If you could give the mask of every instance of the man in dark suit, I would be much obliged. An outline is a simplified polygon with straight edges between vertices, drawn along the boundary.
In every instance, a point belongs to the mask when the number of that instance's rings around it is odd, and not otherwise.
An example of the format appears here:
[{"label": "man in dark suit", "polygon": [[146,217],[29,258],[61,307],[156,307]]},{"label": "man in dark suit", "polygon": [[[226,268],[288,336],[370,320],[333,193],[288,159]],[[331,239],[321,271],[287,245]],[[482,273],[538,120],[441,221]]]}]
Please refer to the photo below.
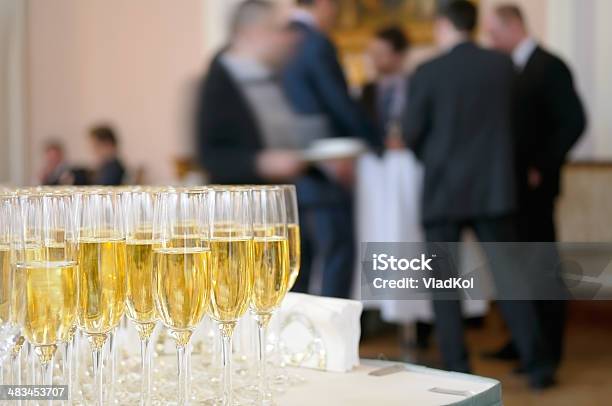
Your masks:
[{"label": "man in dark suit", "polygon": [[[527,242],[556,242],[555,217],[555,203],[560,191],[561,169],[570,150],[585,130],[586,120],[582,104],[574,87],[571,72],[564,62],[544,49],[529,35],[522,12],[516,5],[498,5],[488,20],[487,29],[495,48],[512,56],[519,77],[516,82],[514,123],[515,127],[518,197],[518,209],[519,240]],[[557,363],[561,361],[565,318],[565,301],[538,301],[536,305],[543,324],[546,337]],[[514,352],[512,346],[507,346],[496,355],[502,358],[512,358]]]},{"label": "man in dark suit", "polygon": [[398,27],[388,27],[378,31],[369,46],[369,55],[377,74],[376,80],[365,85],[362,92],[361,102],[364,109],[375,124],[379,143],[393,146],[397,132],[395,127],[399,124],[404,109],[407,96],[406,92],[407,78],[405,70],[405,62],[410,43],[404,31]]},{"label": "man in dark suit", "polygon": [[96,162],[96,166],[91,183],[95,185],[101,185],[114,186],[123,184],[125,175],[125,168],[119,157],[118,145],[119,143],[114,130],[110,125],[98,125],[90,129],[90,138],[92,148]]},{"label": "man in dark suit", "polygon": [[[297,0],[298,7],[292,16],[291,28],[298,37],[298,45],[294,55],[284,72],[283,78],[284,88],[293,108],[310,125],[310,130],[303,133],[303,140],[306,145],[315,138],[342,137],[360,137],[373,144],[377,142],[373,128],[355,101],[351,99],[347,83],[338,60],[336,49],[326,33],[333,27],[338,13],[337,0]],[[300,275],[295,286],[295,290],[304,292],[309,290],[313,265],[317,264],[322,276],[322,294],[327,296],[348,297],[354,270],[354,243],[352,211],[352,197],[344,179],[350,163],[334,163],[312,173],[297,182],[302,229],[302,265]]]},{"label": "man in dark suit", "polygon": [[[410,100],[404,118],[404,131],[407,145],[415,150],[425,166],[423,220],[428,242],[459,242],[461,231],[466,227],[471,227],[481,242],[509,242],[517,240],[513,215],[516,205],[511,125],[511,97],[514,71],[510,58],[479,47],[471,41],[477,20],[477,10],[471,2],[458,0],[450,3],[441,10],[435,24],[436,42],[445,51],[442,55],[419,67],[411,79],[409,89]],[[528,301],[510,302],[501,300],[499,307],[509,327],[529,376],[530,385],[535,388],[547,387],[553,383],[554,368],[545,348],[533,303]],[[444,362],[448,369],[466,372],[471,371],[464,339],[460,302],[456,300],[444,300],[433,291],[433,302],[437,335]],[[505,267],[491,266],[498,291],[502,287],[499,281],[509,279],[512,271]],[[483,246],[490,260],[498,254]]]},{"label": "man in dark suit", "polygon": [[319,117],[326,127],[326,136],[343,137],[360,137],[372,143],[376,143],[371,123],[364,117],[363,112],[349,94],[347,82],[338,59],[336,48],[326,33],[332,29],[336,21],[338,10],[337,0],[297,0],[298,8],[293,15],[291,25],[300,38],[297,52],[285,70],[284,81],[285,90],[295,109],[300,114]]}]

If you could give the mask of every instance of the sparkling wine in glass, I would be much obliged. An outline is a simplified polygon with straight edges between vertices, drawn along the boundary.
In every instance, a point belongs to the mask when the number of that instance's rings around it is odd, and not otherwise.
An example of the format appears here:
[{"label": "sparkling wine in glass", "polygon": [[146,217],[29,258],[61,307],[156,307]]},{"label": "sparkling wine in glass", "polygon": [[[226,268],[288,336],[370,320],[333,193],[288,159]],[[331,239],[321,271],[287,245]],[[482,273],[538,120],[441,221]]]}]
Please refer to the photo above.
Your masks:
[{"label": "sparkling wine in glass", "polygon": [[111,189],[95,189],[83,192],[80,196],[80,234],[78,242],[79,284],[78,324],[90,343],[92,351],[96,400],[98,405],[103,405],[103,348],[110,334],[119,324],[124,314],[127,287],[126,270],[126,248],[124,215],[121,195]]},{"label": "sparkling wine in glass", "polygon": [[72,198],[66,194],[45,193],[22,196],[19,200],[19,213],[15,220],[18,228],[14,242],[15,291],[17,307],[16,313],[24,336],[35,349],[41,368],[42,385],[51,385],[53,381],[53,358],[59,343],[68,337],[75,323],[77,312],[77,263],[74,250],[69,248],[75,244],[75,226]]},{"label": "sparkling wine in glass", "polygon": [[231,364],[232,348],[232,336],[237,322],[248,310],[253,288],[253,234],[251,210],[251,189],[246,187],[219,188],[213,188],[210,204],[211,240],[210,238],[211,256],[210,266],[211,272],[211,283],[210,306],[211,317],[218,323],[222,341],[223,391],[221,402],[224,405],[232,405],[232,368]]},{"label": "sparkling wine in glass", "polygon": [[271,402],[271,393],[268,388],[268,379],[266,371],[266,334],[268,325],[273,313],[280,305],[287,292],[291,270],[289,263],[289,249],[284,190],[280,187],[255,187],[252,193],[252,209],[254,236],[254,284],[251,302],[251,312],[257,324],[258,332],[258,404],[267,404]]},{"label": "sparkling wine in glass", "polygon": [[175,342],[177,350],[178,372],[178,405],[185,405],[189,403],[190,397],[189,383],[191,378],[190,363],[190,348],[189,343],[194,330],[207,313],[210,290],[210,278],[209,267],[210,259],[208,209],[208,194],[206,190],[193,191],[178,189],[160,193],[155,203],[153,227],[153,237],[156,242],[153,253],[154,293],[156,307],[160,319]]},{"label": "sparkling wine in glass", "polygon": [[153,207],[155,196],[155,191],[140,188],[136,188],[124,194],[127,223],[126,254],[126,275],[127,279],[126,312],[138,332],[141,343],[141,382],[140,405],[150,405],[152,389],[151,384],[151,347],[150,338],[155,328],[158,317],[154,302],[153,250],[155,243],[153,239]]}]

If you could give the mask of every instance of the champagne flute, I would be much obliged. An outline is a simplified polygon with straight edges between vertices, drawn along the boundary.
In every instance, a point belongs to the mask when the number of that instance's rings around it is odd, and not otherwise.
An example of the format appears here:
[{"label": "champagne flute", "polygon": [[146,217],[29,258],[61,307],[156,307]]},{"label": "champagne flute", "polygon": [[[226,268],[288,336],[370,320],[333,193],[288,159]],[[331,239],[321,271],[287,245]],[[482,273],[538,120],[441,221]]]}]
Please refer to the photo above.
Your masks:
[{"label": "champagne flute", "polygon": [[111,332],[119,323],[124,314],[127,282],[126,277],[126,254],[125,227],[123,215],[122,197],[111,189],[87,189],[77,195],[80,200],[80,212],[79,216],[80,232],[78,248],[79,268],[79,290],[78,323],[89,342],[92,349],[96,403],[103,406],[103,347]]},{"label": "champagne flute", "polygon": [[206,314],[210,290],[209,259],[210,255],[208,213],[208,191],[204,190],[191,191],[182,189],[160,192],[154,206],[153,238],[156,242],[153,252],[153,262],[155,303],[159,317],[176,344],[178,364],[178,405],[185,405],[189,403],[190,394],[189,383],[191,376],[189,368],[190,347],[189,342],[194,330]]},{"label": "champagne flute", "polygon": [[232,375],[231,371],[232,337],[237,321],[241,318],[248,309],[253,287],[253,235],[251,211],[251,189],[243,187],[223,188],[213,188],[210,205],[211,237],[211,282],[210,309],[212,317],[218,324],[221,333],[222,345],[223,386],[222,405],[232,405]]},{"label": "champagne flute", "polygon": [[288,290],[292,289],[299,275],[301,260],[301,245],[298,206],[296,188],[294,185],[283,185],[279,187],[283,188],[284,196],[288,236],[289,256],[290,275],[289,279]]},{"label": "champagne flute", "polygon": [[[14,376],[20,376],[19,369],[19,364],[15,362],[14,351],[19,335],[19,329],[14,316],[13,295],[14,291],[13,287],[14,275],[13,268],[11,265],[11,246],[13,239],[13,233],[14,227],[12,226],[13,216],[15,211],[16,195],[13,191],[3,190],[0,193],[0,365],[4,365],[5,359],[10,357]],[[15,379],[13,379],[13,384],[20,384]]]},{"label": "champagne flute", "polygon": [[258,403],[267,405],[271,400],[271,394],[267,386],[266,361],[266,334],[268,325],[272,315],[282,301],[287,291],[291,270],[289,266],[289,254],[285,200],[285,193],[282,187],[255,187],[252,193],[252,203],[254,238],[254,286],[251,301],[251,312],[256,321],[258,330]]},{"label": "champagne flute", "polygon": [[153,259],[153,212],[154,194],[147,190],[136,189],[125,194],[126,202],[127,234],[126,244],[127,284],[127,316],[133,321],[141,341],[141,388],[140,401],[141,405],[151,405],[151,352],[150,339],[156,325],[157,317],[154,300]]},{"label": "champagne flute", "polygon": [[[70,210],[68,220],[71,224],[67,227],[56,226],[51,230],[47,231],[42,252],[43,258],[48,261],[59,261],[65,258],[76,261],[77,257],[76,247],[77,243],[77,229],[76,222],[77,202],[74,198],[70,190],[63,188],[45,188],[44,193],[50,194],[70,205]],[[75,367],[72,362],[72,353],[75,333],[77,329],[76,317],[71,327],[63,332],[60,338],[61,351],[62,357],[62,369],[64,382],[67,386],[67,397],[69,402],[72,401],[72,379]]]},{"label": "champagne flute", "polygon": [[[15,223],[18,229],[14,242],[15,290],[17,306],[17,316],[26,339],[34,346],[41,367],[42,385],[52,385],[53,375],[53,359],[58,343],[67,337],[75,322],[77,310],[77,263],[74,250],[70,248],[74,245],[74,214],[72,210],[72,201],[68,195],[44,193],[40,195],[23,196],[19,201],[19,211]],[[32,257],[32,246],[38,253]]]}]

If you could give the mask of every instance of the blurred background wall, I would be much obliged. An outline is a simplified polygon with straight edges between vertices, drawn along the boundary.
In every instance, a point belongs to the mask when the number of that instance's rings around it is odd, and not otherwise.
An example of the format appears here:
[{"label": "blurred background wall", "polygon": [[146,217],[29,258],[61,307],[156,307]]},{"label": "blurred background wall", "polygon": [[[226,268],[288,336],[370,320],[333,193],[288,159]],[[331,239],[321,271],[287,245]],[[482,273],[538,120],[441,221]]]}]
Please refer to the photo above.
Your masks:
[{"label": "blurred background wall", "polygon": [[[161,184],[173,181],[173,158],[189,152],[190,141],[187,116],[190,104],[190,91],[203,68],[203,0],[183,0],[179,2],[167,0],[29,0],[27,13],[28,41],[28,127],[30,156],[40,157],[43,140],[52,136],[65,142],[69,160],[89,162],[86,129],[93,123],[103,120],[115,124],[121,138],[122,154],[130,168],[145,167],[147,178]],[[30,176],[36,174],[38,162],[33,158],[30,162]]]},{"label": "blurred background wall", "polygon": [[26,179],[27,161],[25,153],[25,68],[26,64],[25,53],[26,46],[25,41],[25,3],[20,0],[0,0],[0,182],[6,182],[23,183]]},{"label": "blurred background wall", "polygon": [[[0,0],[0,142],[0,181],[33,183],[40,166],[41,149],[45,139],[55,136],[66,143],[69,161],[90,162],[86,134],[87,127],[99,121],[109,121],[116,125],[122,140],[123,156],[131,169],[144,168],[147,182],[168,183],[175,180],[175,159],[193,156],[189,125],[190,103],[194,86],[209,59],[224,40],[228,15],[239,0],[86,0]],[[612,65],[612,28],[606,18],[612,14],[612,1],[605,0],[517,0],[523,7],[535,36],[563,56],[573,69],[590,114],[589,136],[578,146],[574,156],[584,160],[610,160],[612,156],[612,116],[607,105],[612,89],[609,73]],[[425,45],[416,47],[410,67],[433,54],[433,47]],[[480,0],[479,4],[485,9],[502,0]],[[292,0],[276,0],[289,5]]]}]

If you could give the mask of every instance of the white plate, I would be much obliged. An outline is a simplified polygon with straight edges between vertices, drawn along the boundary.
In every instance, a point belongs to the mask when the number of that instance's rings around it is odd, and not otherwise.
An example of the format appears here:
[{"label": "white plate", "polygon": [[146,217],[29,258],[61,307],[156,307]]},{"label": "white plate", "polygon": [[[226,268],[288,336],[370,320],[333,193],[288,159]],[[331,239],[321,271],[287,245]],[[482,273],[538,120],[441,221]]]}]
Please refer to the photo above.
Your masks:
[{"label": "white plate", "polygon": [[315,140],[310,147],[303,151],[303,159],[308,162],[318,162],[331,160],[353,158],[357,157],[366,151],[367,147],[365,143],[359,139],[355,138],[328,138],[326,139]]}]

